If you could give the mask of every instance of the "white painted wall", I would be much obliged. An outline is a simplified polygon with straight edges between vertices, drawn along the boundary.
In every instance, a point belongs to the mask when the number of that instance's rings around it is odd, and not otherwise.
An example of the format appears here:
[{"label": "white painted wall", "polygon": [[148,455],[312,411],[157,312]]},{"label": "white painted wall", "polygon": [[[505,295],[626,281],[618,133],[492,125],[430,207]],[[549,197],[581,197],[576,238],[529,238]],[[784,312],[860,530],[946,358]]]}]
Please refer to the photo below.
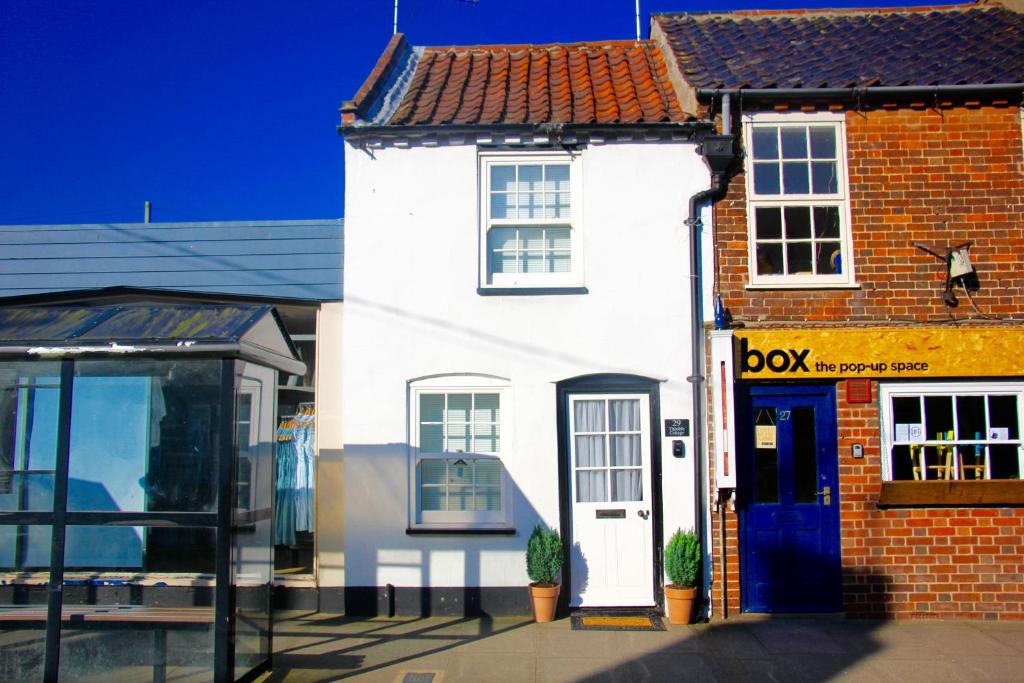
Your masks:
[{"label": "white painted wall", "polygon": [[[709,172],[691,144],[660,142],[592,145],[582,151],[583,252],[587,295],[482,297],[478,293],[478,159],[475,145],[373,149],[372,154],[346,144],[345,324],[343,333],[344,513],[345,582],[351,586],[521,586],[527,582],[524,553],[527,536],[538,517],[555,528],[559,524],[555,382],[589,373],[622,372],[661,379],[661,418],[691,417],[690,354],[687,204],[690,195],[709,186]],[[510,405],[502,404],[511,432],[503,434],[503,462],[513,485],[514,537],[409,536],[408,380],[427,375],[470,372],[510,378]],[[662,439],[664,529],[694,526],[694,462],[690,438],[685,460],[671,457],[671,439]],[[326,533],[331,523],[320,518]]]},{"label": "white painted wall", "polygon": [[343,302],[326,302],[321,305],[317,318],[317,362],[316,366],[317,410],[317,448],[318,456],[317,479],[317,569],[320,587],[344,587],[344,538],[343,483],[342,386],[343,382],[342,359]]}]

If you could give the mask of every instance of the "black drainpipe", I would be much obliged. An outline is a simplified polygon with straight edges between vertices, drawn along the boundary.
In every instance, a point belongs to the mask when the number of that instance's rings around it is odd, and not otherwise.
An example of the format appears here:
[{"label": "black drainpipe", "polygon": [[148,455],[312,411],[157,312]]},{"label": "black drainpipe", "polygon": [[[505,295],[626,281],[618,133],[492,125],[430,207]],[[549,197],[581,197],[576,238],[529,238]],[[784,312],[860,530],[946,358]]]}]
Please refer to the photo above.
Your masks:
[{"label": "black drainpipe", "polygon": [[689,228],[690,244],[690,286],[692,372],[688,379],[692,387],[693,417],[693,448],[697,471],[695,506],[696,512],[695,525],[706,548],[710,546],[711,538],[705,538],[703,526],[708,469],[703,436],[706,423],[703,410],[706,390],[704,372],[704,336],[701,300],[702,296],[700,265],[701,252],[699,234],[702,223],[699,217],[699,205],[708,200],[713,202],[725,195],[729,170],[737,156],[735,135],[706,135],[699,144],[697,150],[711,170],[711,187],[690,196],[688,217],[685,222]]}]

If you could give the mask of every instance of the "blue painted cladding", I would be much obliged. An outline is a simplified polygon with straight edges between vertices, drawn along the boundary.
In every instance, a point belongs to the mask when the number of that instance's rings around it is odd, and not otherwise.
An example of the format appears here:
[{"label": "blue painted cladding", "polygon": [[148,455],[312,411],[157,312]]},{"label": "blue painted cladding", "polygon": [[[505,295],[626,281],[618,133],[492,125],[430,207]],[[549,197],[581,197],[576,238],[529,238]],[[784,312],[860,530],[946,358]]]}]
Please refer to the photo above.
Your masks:
[{"label": "blue painted cladding", "polygon": [[295,221],[0,226],[0,297],[73,290],[125,286],[209,293],[327,301],[343,299],[343,220]]}]

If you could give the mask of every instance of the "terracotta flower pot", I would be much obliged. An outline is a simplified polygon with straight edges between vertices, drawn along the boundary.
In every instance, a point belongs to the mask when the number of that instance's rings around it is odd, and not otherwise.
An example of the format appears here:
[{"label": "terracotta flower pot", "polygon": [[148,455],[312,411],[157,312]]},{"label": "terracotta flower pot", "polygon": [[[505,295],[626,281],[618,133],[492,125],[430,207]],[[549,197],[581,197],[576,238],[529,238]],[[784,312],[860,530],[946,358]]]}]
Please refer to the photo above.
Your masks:
[{"label": "terracotta flower pot", "polygon": [[676,625],[689,624],[692,618],[693,608],[696,596],[696,587],[677,587],[669,585],[665,587],[665,593],[669,622]]},{"label": "terracotta flower pot", "polygon": [[530,584],[529,587],[535,622],[544,623],[553,621],[554,617],[560,588],[559,584]]}]

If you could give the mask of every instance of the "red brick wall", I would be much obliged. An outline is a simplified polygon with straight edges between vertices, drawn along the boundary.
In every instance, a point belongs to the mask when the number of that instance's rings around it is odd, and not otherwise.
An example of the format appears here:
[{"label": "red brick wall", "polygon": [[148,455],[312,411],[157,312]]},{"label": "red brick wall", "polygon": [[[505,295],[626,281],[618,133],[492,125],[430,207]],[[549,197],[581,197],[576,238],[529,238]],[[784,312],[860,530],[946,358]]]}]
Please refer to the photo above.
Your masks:
[{"label": "red brick wall", "polygon": [[[979,318],[958,287],[959,307],[950,311],[941,303],[944,275],[942,262],[912,246],[913,242],[952,244],[972,240],[970,254],[982,287],[973,297],[983,315],[998,318],[1024,316],[1024,170],[1020,116],[1017,107],[906,108],[847,113],[848,170],[856,279],[860,289],[748,291],[747,232],[744,177],[734,177],[725,198],[716,205],[717,288],[735,320],[751,327],[768,324],[948,324],[950,318]],[[849,615],[902,618],[958,617],[1024,620],[1024,508],[946,508],[878,509],[881,484],[879,422],[877,404],[847,404],[842,386],[837,393],[844,606]],[[740,610],[738,520],[731,511],[726,517],[729,614]],[[720,616],[719,519],[714,512],[714,610]],[[851,458],[851,443],[864,445],[864,459]]]},{"label": "red brick wall", "polygon": [[[733,177],[726,197],[716,205],[716,235],[719,291],[737,321],[903,321],[949,320],[941,298],[945,271],[939,260],[912,246],[914,242],[948,245],[973,240],[970,256],[982,285],[974,300],[985,315],[1024,315],[1024,181],[1019,110],[1015,107],[981,108],[879,110],[846,114],[854,269],[861,289],[748,291],[747,232],[744,176]],[[975,313],[962,295],[962,304],[953,314],[961,318]]]}]

